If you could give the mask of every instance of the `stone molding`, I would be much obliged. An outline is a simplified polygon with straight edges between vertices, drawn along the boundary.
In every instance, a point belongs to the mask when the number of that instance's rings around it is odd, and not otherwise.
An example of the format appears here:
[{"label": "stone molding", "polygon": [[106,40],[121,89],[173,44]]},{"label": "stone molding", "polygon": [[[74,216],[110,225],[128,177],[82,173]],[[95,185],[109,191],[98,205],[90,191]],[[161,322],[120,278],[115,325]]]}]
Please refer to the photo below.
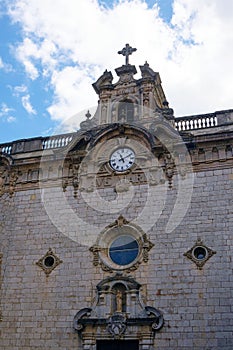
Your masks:
[{"label": "stone molding", "polygon": [[[130,272],[134,271],[138,269],[141,263],[147,263],[149,259],[149,251],[153,248],[154,244],[148,239],[147,234],[143,232],[141,228],[125,219],[121,214],[115,221],[107,226],[99,235],[96,243],[90,249],[93,255],[93,266],[100,266],[102,270],[112,273],[115,271],[123,271]],[[108,255],[109,246],[114,237],[119,237],[121,230],[123,234],[129,234],[133,236],[137,241],[139,245],[139,252],[138,256],[134,262],[128,265],[124,266],[118,265],[111,261]]]},{"label": "stone molding", "polygon": [[96,296],[94,304],[89,307],[84,308],[78,311],[75,316],[73,322],[73,326],[81,338],[85,349],[93,349],[89,347],[92,340],[95,341],[99,339],[138,339],[138,334],[140,334],[142,345],[145,341],[147,345],[150,338],[151,346],[153,345],[155,332],[159,331],[163,327],[164,323],[162,312],[151,306],[146,306],[142,300],[140,289],[142,286],[131,277],[127,277],[118,273],[111,277],[107,277],[96,286]]},{"label": "stone molding", "polygon": [[[36,265],[37,265],[45,272],[46,276],[49,276],[52,271],[60,264],[63,262],[53,251],[50,247],[49,249],[45,254],[44,256],[39,259],[36,263]],[[48,261],[48,262],[45,261],[49,260]]]},{"label": "stone molding", "polygon": [[[43,155],[43,163],[39,157],[35,157],[31,154],[24,153],[20,154],[20,159],[18,153],[10,155],[6,154],[0,155],[0,196],[7,195],[11,196],[17,191],[32,189],[45,186],[61,186],[65,192],[67,186],[73,186],[74,196],[78,197],[78,191],[83,189],[82,179],[79,175],[81,170],[80,165],[85,166],[83,160],[87,155],[93,147],[98,148],[101,152],[101,147],[96,147],[104,141],[115,136],[126,137],[130,137],[133,128],[134,135],[137,139],[142,141],[149,151],[153,153],[155,157],[160,158],[160,164],[148,164],[149,179],[150,177],[149,185],[155,185],[162,182],[167,181],[170,188],[172,188],[172,179],[177,173],[185,177],[185,162],[182,168],[176,167],[178,157],[180,156],[178,151],[171,155],[153,136],[154,128],[158,128],[158,125],[151,126],[151,132],[138,127],[121,124],[107,125],[109,126],[95,128],[92,130],[72,137],[70,144],[58,149],[52,150],[48,154],[46,150]],[[229,168],[233,168],[233,144],[231,133],[210,135],[188,136],[186,132],[184,138],[191,160],[193,172],[197,172]],[[88,190],[93,190],[93,185],[98,188],[113,187],[115,186],[117,191],[127,191],[128,185],[125,183],[120,185],[116,185],[125,175],[112,176],[111,169],[104,165],[107,161],[100,153],[95,155],[97,156],[99,170],[96,179],[92,177],[88,177],[89,185],[87,186]],[[144,172],[135,167],[131,171],[126,174],[127,181],[129,181],[130,185],[135,185],[147,183]],[[166,128],[169,137],[169,132],[172,133],[172,126]],[[86,181],[88,172],[84,172],[85,181]],[[96,181],[96,184],[91,185],[91,181]],[[84,148],[79,145],[84,145]]]},{"label": "stone molding", "polygon": [[[213,250],[205,245],[199,237],[196,242],[191,249],[184,253],[184,257],[185,256],[189,259],[196,264],[197,268],[200,270],[204,267],[205,263],[215,254],[216,254],[216,251]],[[196,256],[195,255],[195,251],[197,248],[202,249],[204,253],[202,258],[200,259]]]}]

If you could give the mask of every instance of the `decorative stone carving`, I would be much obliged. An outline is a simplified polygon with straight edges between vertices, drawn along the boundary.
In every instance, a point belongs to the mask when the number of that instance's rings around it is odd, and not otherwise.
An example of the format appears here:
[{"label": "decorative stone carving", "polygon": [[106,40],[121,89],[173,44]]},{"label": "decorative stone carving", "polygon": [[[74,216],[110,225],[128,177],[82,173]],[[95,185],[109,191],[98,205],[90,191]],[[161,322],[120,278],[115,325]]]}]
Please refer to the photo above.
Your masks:
[{"label": "decorative stone carving", "polygon": [[151,306],[147,306],[143,303],[140,291],[141,285],[132,278],[117,273],[114,277],[108,277],[100,282],[96,287],[96,297],[95,302],[91,307],[87,307],[78,311],[74,318],[73,326],[83,340],[85,345],[91,335],[98,339],[104,336],[105,339],[127,339],[132,336],[136,338],[138,333],[147,341],[151,339],[153,345],[153,335],[162,328],[164,322],[162,312]]},{"label": "decorative stone carving", "polygon": [[175,164],[174,160],[169,152],[164,154],[165,171],[166,176],[168,180],[169,186],[170,189],[172,186],[172,180],[175,170]]},{"label": "decorative stone carving", "polygon": [[2,196],[5,192],[5,185],[7,176],[7,172],[4,168],[0,173],[0,196]]},{"label": "decorative stone carving", "polygon": [[102,249],[97,245],[95,245],[91,247],[90,250],[93,254],[93,264],[94,266],[98,266],[99,262],[99,251]]},{"label": "decorative stone carving", "polygon": [[[125,57],[125,64],[115,69],[120,81],[114,84],[112,83],[113,77],[111,72],[105,71],[101,77],[92,85],[99,96],[99,104],[97,112],[93,118],[97,126],[106,123],[113,123],[118,121],[123,122],[127,120],[127,123],[132,124],[132,123],[145,126],[147,128],[153,123],[155,119],[153,111],[157,110],[170,124],[174,126],[174,121],[173,110],[169,106],[164,93],[159,73],[152,70],[147,62],[140,67],[142,78],[140,79],[135,79],[134,75],[138,72],[135,66],[129,63],[129,56],[136,51],[136,48],[132,48],[128,43],[124,48],[117,52]],[[134,114],[134,118],[129,118],[126,116],[123,118],[119,118],[118,109],[120,103],[127,100],[133,104]]]},{"label": "decorative stone carving", "polygon": [[124,56],[125,56],[126,59],[125,64],[126,65],[130,64],[129,63],[129,55],[130,55],[137,50],[136,48],[132,48],[129,44],[126,44],[124,48],[120,51],[118,51],[118,54],[120,54]]},{"label": "decorative stone carving", "polygon": [[6,193],[11,197],[12,197],[15,191],[16,183],[19,176],[19,170],[11,166],[10,162],[11,161],[0,156],[0,197]]},{"label": "decorative stone carving", "polygon": [[91,129],[95,126],[95,124],[93,120],[92,118],[91,120],[91,115],[89,111],[90,110],[88,110],[85,116],[86,116],[86,120],[80,123],[80,129],[83,131],[87,131]]},{"label": "decorative stone carving", "polygon": [[[137,270],[142,262],[147,263],[149,258],[149,252],[154,245],[148,238],[146,234],[136,225],[131,223],[127,220],[121,215],[115,220],[115,221],[107,226],[105,230],[101,232],[98,238],[96,243],[89,249],[93,254],[93,266],[99,266],[103,269],[101,270],[111,272],[118,270],[119,271],[125,270],[127,272],[129,272]],[[112,261],[109,253],[112,243],[118,238],[122,236],[127,236],[132,238],[132,242],[135,241],[135,244],[138,248],[138,253],[136,257],[130,263],[126,264],[117,264],[116,261]]]},{"label": "decorative stone carving", "polygon": [[78,197],[77,196],[77,193],[79,185],[79,175],[78,173],[79,165],[75,164],[74,163],[72,168],[73,172],[73,177],[72,182],[74,190],[74,198]]},{"label": "decorative stone carving", "polygon": [[15,191],[16,182],[18,178],[18,173],[15,171],[11,171],[9,175],[9,185],[8,192],[11,198],[11,195],[12,197]]},{"label": "decorative stone carving", "polygon": [[120,338],[125,332],[126,330],[126,317],[123,313],[119,312],[117,312],[112,316],[111,316],[107,322],[107,329],[110,334],[116,339]]},{"label": "decorative stone carving", "polygon": [[92,85],[98,95],[103,89],[105,89],[112,85],[113,76],[111,72],[106,70],[105,71],[101,77],[93,84]]},{"label": "decorative stone carving", "polygon": [[85,318],[90,317],[92,309],[90,308],[83,308],[76,314],[73,322],[73,326],[75,330],[79,332],[83,330],[84,326],[82,323],[82,319],[87,319]]},{"label": "decorative stone carving", "polygon": [[148,262],[149,258],[149,251],[153,248],[154,244],[153,243],[148,240],[150,239],[148,239],[146,234],[144,234],[143,237],[143,260],[146,264]]},{"label": "decorative stone carving", "polygon": [[160,311],[154,308],[155,307],[146,306],[145,309],[147,313],[148,316],[155,317],[155,319],[153,323],[152,324],[152,329],[153,331],[157,331],[161,329],[163,325],[164,321]]},{"label": "decorative stone carving", "polygon": [[131,184],[130,181],[127,180],[127,179],[124,179],[120,180],[120,181],[116,183],[115,187],[115,191],[118,193],[120,193],[127,192],[129,189]]},{"label": "decorative stone carving", "polygon": [[120,227],[124,225],[126,225],[130,222],[122,215],[120,215],[115,221],[107,226],[107,227],[111,228],[116,226]]},{"label": "decorative stone carving", "polygon": [[50,247],[49,249],[44,256],[37,261],[36,264],[45,272],[46,276],[50,276],[49,275],[57,266],[63,262],[52,250]]},{"label": "decorative stone carving", "polygon": [[203,244],[202,240],[199,237],[198,239],[192,248],[187,251],[184,255],[185,256],[196,264],[197,268],[201,270],[207,261],[215,254],[216,254],[216,251],[215,251]]},{"label": "decorative stone carving", "polygon": [[68,183],[68,178],[63,178],[62,180],[62,184],[63,192],[65,192],[69,182]]}]

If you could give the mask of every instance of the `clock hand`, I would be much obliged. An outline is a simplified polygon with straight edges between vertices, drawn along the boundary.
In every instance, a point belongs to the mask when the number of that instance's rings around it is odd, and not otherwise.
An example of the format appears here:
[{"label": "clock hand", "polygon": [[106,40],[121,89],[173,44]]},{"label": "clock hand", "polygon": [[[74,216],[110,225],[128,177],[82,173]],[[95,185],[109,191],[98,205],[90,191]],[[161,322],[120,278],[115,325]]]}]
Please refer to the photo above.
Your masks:
[{"label": "clock hand", "polygon": [[123,158],[124,160],[128,157],[132,155],[132,153],[129,154]]},{"label": "clock hand", "polygon": [[124,158],[122,157],[121,153],[118,152],[118,153],[120,157],[120,161],[124,162]]}]

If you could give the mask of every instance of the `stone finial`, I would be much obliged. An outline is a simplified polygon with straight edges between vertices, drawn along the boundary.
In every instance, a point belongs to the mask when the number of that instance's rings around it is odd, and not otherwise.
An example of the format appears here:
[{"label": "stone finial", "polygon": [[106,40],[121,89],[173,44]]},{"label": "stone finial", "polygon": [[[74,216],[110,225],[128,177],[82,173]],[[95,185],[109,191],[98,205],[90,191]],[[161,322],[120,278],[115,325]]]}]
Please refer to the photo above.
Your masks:
[{"label": "stone finial", "polygon": [[80,123],[80,128],[82,131],[86,131],[91,129],[94,125],[92,120],[91,119],[91,115],[89,109],[85,115],[86,116],[86,120]]},{"label": "stone finial", "polygon": [[89,111],[89,110],[88,110],[85,116],[86,116],[86,117],[88,121],[91,117],[91,115]]}]

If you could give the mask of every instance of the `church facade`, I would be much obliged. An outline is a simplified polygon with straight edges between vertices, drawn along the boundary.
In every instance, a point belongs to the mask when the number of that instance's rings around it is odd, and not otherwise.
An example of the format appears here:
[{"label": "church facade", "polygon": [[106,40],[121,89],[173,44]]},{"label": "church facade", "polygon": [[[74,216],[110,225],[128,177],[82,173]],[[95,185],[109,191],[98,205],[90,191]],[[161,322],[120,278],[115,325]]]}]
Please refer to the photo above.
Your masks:
[{"label": "church facade", "polygon": [[119,80],[114,84],[112,72],[106,70],[93,86],[98,96],[98,108],[93,116],[88,112],[78,131],[73,133],[26,139],[0,145],[0,317],[0,347],[5,350],[57,349],[112,350],[160,350],[177,349],[230,350],[233,346],[232,241],[233,213],[233,110],[176,118],[166,99],[159,73],[153,71],[147,62],[139,68],[142,78],[134,79],[137,68],[129,63],[129,55],[136,51],[127,44],[119,53],[125,55],[125,64],[115,70]]}]

